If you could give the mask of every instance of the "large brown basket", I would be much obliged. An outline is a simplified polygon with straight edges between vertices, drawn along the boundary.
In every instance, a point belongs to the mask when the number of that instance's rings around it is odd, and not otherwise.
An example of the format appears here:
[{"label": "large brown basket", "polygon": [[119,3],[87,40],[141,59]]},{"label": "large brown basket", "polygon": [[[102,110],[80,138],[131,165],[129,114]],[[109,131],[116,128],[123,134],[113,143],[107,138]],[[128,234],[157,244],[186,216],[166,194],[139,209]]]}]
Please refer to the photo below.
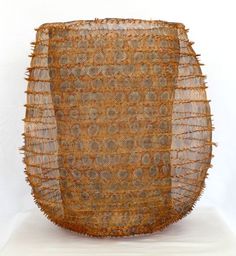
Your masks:
[{"label": "large brown basket", "polygon": [[191,211],[203,188],[212,155],[212,128],[209,102],[206,97],[205,77],[202,73],[198,59],[187,36],[187,30],[183,24],[156,20],[118,19],[96,19],[92,20],[42,24],[38,29],[29,71],[24,135],[25,143],[23,147],[27,179],[31,186],[35,201],[48,218],[60,226],[91,236],[124,236],[149,233],[159,230],[180,219]]}]

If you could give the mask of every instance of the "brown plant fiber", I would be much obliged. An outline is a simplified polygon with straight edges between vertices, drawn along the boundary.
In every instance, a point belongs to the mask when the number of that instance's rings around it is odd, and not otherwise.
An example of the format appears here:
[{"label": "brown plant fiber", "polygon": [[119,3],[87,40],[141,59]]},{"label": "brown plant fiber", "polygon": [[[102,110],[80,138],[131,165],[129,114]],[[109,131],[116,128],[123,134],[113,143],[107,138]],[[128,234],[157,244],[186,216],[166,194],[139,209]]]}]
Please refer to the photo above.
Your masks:
[{"label": "brown plant fiber", "polygon": [[210,109],[206,94],[205,77],[202,73],[198,59],[187,36],[187,30],[183,24],[156,20],[110,19],[101,19],[44,24],[38,28],[28,76],[27,98],[23,149],[24,153],[25,172],[36,203],[49,219],[58,225],[91,236],[125,236],[149,233],[159,230],[180,219],[192,210],[204,187],[208,169],[211,165],[212,151],[212,126]]}]

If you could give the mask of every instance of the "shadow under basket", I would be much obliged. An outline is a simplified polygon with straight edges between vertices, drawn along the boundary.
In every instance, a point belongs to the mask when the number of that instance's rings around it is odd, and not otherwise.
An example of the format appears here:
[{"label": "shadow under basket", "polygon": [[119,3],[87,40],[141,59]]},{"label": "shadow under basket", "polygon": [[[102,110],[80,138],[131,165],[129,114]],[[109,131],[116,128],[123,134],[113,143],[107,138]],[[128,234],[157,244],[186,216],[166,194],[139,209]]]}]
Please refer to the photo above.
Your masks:
[{"label": "shadow under basket", "polygon": [[86,235],[99,237],[112,236],[125,236],[150,233],[160,230],[183,217],[192,210],[204,187],[207,171],[211,167],[212,149],[212,126],[210,109],[206,94],[205,77],[202,73],[198,59],[187,36],[187,30],[183,24],[156,20],[148,20],[108,18],[107,19],[81,20],[62,23],[46,23],[36,29],[37,33],[28,74],[27,101],[24,122],[24,160],[27,179],[32,188],[32,194],[36,203],[48,218],[57,225]]}]

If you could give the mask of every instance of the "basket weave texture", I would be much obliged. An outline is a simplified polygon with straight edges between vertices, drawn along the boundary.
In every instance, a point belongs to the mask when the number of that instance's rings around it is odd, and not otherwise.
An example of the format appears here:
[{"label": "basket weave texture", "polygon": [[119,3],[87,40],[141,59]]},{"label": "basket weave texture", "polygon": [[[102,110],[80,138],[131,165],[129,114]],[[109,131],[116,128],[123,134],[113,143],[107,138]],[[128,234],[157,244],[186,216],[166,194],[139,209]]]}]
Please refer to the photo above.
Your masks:
[{"label": "basket weave texture", "polygon": [[38,28],[27,79],[28,80],[24,138],[24,160],[27,179],[32,188],[32,194],[36,203],[49,219],[58,225],[91,236],[125,236],[149,233],[159,230],[180,219],[190,212],[203,190],[212,156],[212,126],[210,109],[206,94],[205,77],[202,73],[198,59],[187,36],[187,30],[183,24],[156,20],[118,19],[97,19],[44,24]]}]

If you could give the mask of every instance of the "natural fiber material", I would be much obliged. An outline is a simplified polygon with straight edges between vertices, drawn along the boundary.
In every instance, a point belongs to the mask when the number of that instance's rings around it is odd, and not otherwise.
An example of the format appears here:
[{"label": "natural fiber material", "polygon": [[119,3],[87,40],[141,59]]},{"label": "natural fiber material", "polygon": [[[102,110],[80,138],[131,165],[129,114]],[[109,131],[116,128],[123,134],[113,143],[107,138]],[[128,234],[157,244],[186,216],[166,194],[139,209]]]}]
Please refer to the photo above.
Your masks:
[{"label": "natural fiber material", "polygon": [[29,69],[24,139],[25,143],[24,148],[27,180],[32,187],[32,192],[36,202],[50,220],[63,227],[92,236],[124,236],[148,233],[160,230],[183,217],[192,209],[202,190],[212,156],[212,128],[209,102],[206,97],[205,78],[201,71],[198,59],[187,36],[184,24],[159,21],[124,19],[96,19],[94,20],[44,24],[37,29],[37,36]]}]

